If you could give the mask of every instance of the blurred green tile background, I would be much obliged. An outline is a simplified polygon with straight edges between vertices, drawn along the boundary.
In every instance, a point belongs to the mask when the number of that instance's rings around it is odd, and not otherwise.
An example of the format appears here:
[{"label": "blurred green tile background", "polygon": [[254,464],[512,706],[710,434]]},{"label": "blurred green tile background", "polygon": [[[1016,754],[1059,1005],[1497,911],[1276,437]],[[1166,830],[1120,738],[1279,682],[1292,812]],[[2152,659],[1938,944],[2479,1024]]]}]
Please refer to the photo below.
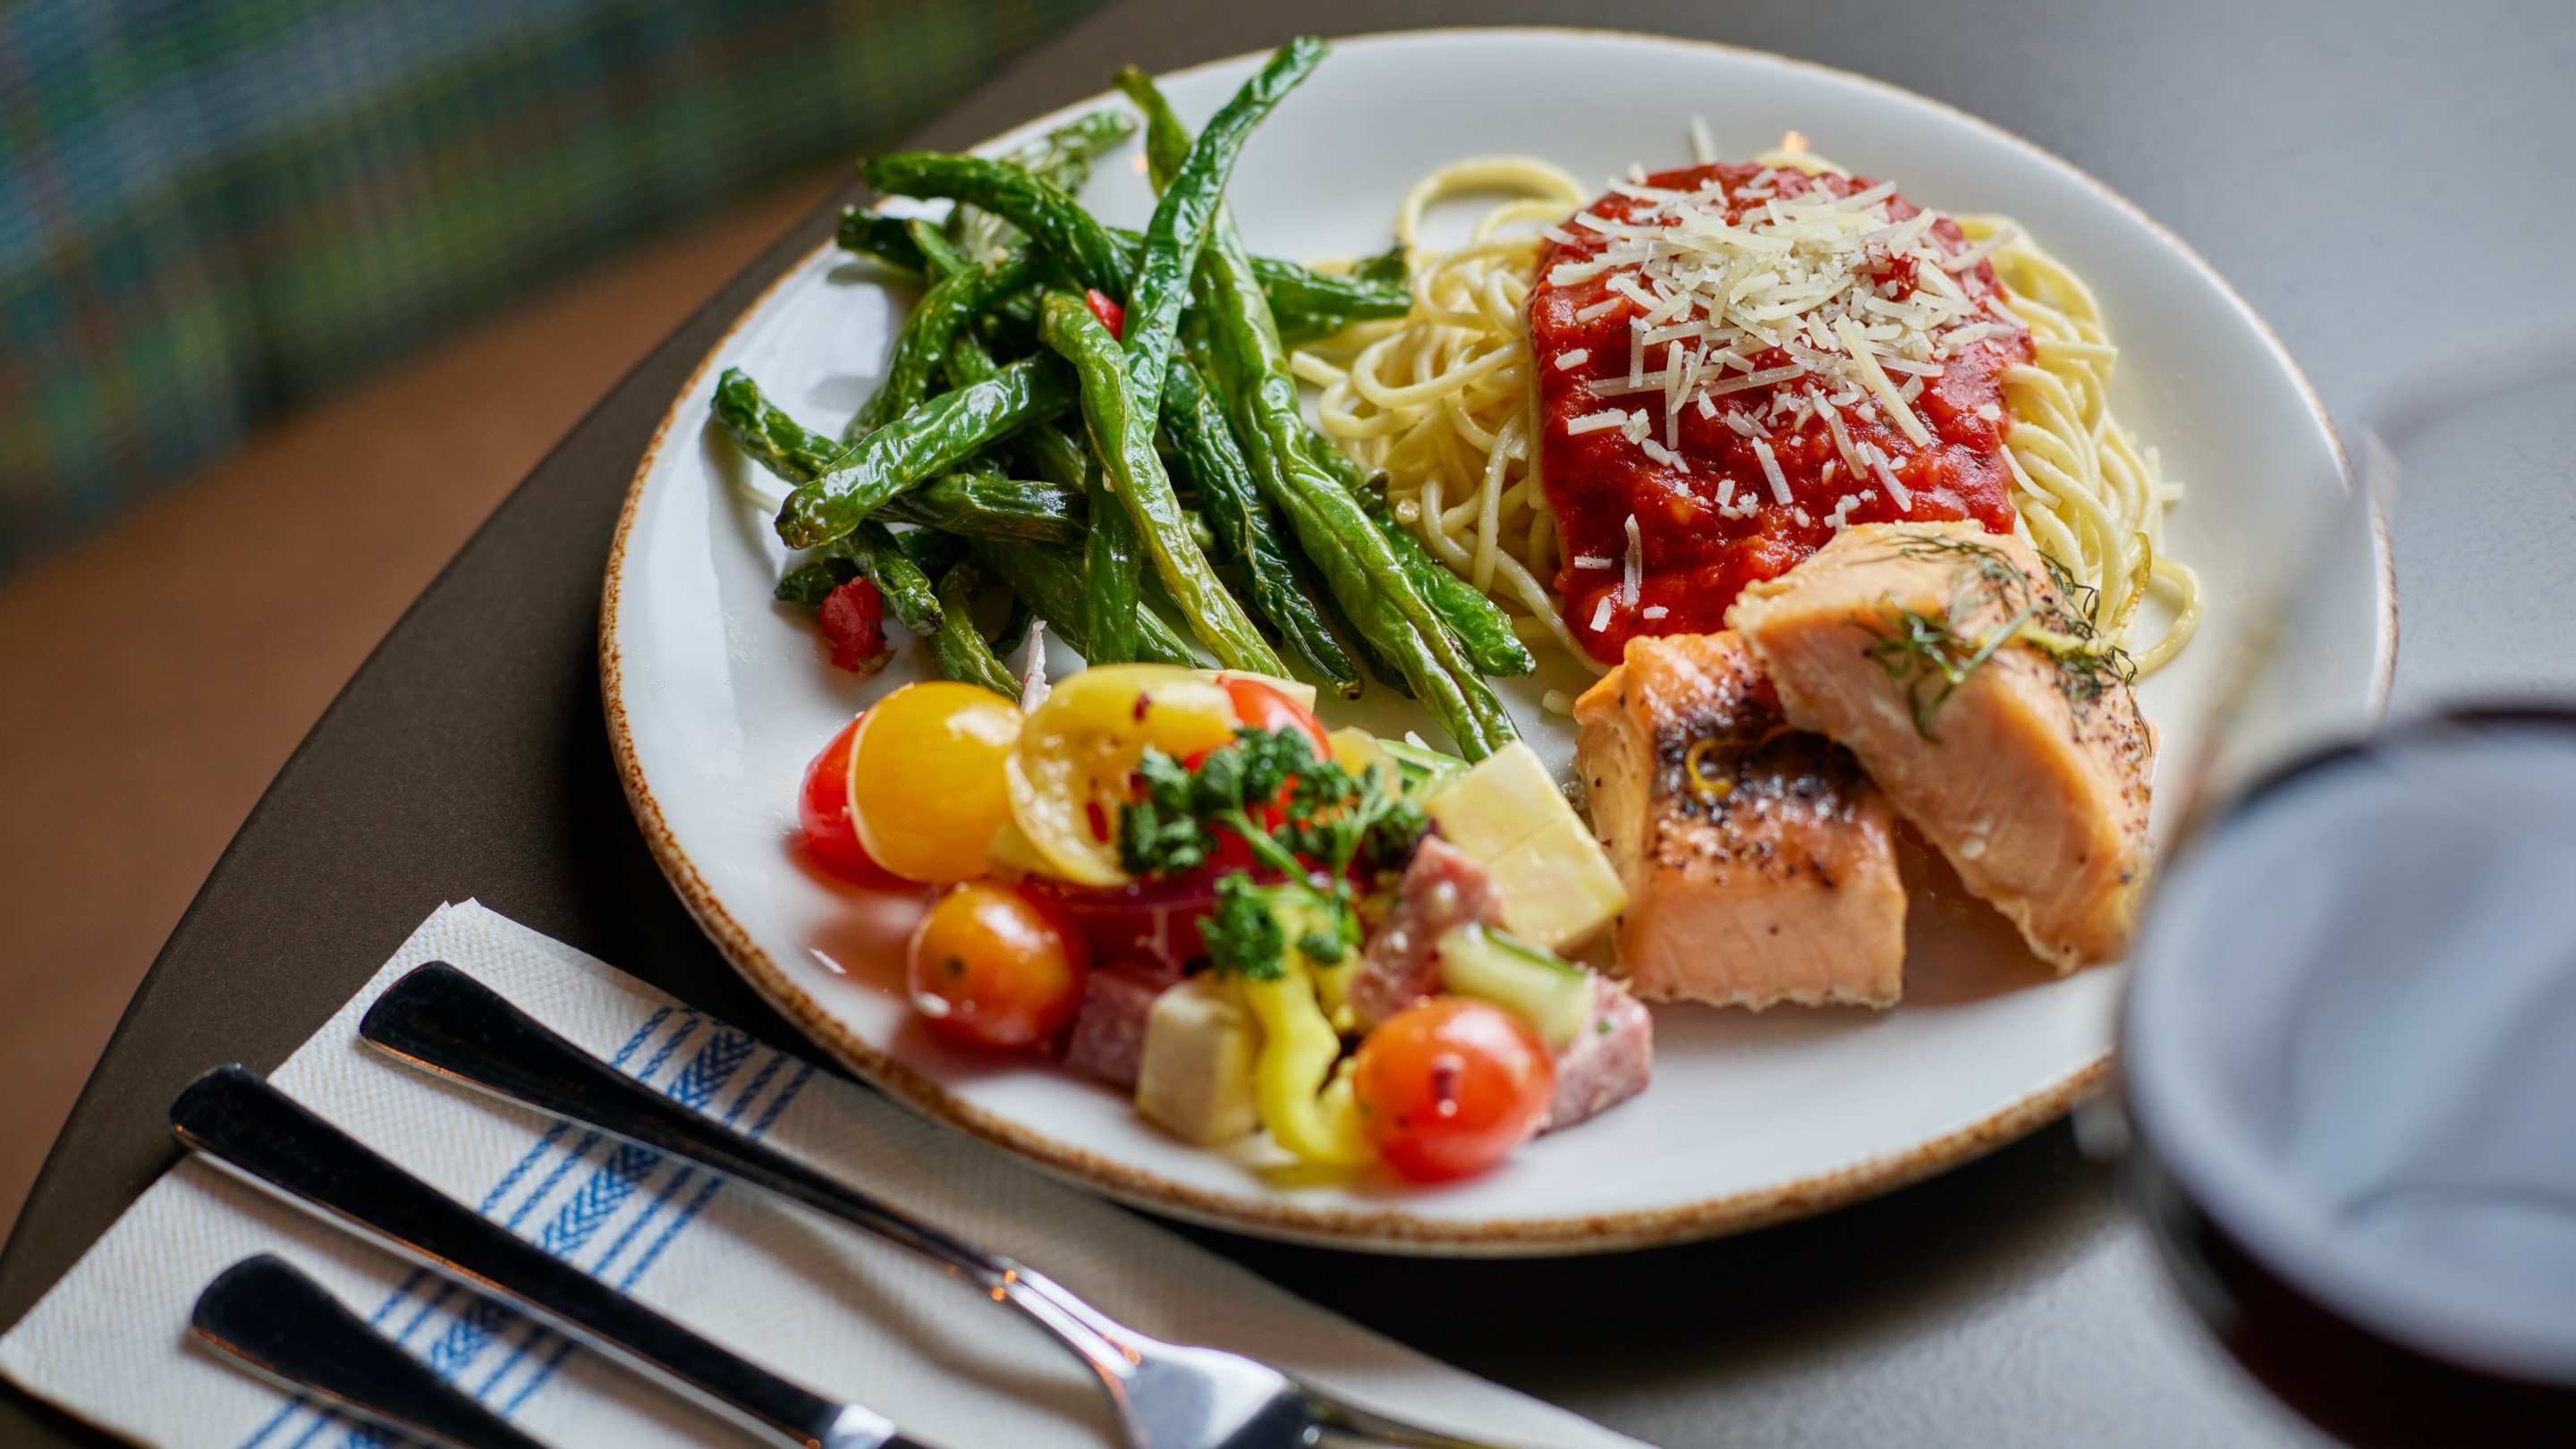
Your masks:
[{"label": "blurred green tile background", "polygon": [[8,0],[0,5],[0,578],[219,457],[261,423],[623,245],[824,163],[892,140],[1102,0]]}]

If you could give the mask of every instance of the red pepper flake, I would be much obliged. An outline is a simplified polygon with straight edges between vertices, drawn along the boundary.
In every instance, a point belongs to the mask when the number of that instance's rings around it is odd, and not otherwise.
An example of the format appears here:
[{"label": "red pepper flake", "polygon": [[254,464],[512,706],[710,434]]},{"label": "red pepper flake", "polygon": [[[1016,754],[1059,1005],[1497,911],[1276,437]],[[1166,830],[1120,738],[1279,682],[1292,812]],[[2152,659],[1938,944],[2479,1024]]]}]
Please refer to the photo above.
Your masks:
[{"label": "red pepper flake", "polygon": [[832,649],[831,660],[838,668],[861,674],[874,674],[892,657],[882,626],[883,602],[878,586],[865,577],[857,577],[833,589],[819,608],[819,623]]},{"label": "red pepper flake", "polygon": [[1150,695],[1140,691],[1132,708],[1132,720],[1141,723],[1146,719],[1150,708]]},{"label": "red pepper flake", "polygon": [[1109,815],[1103,805],[1095,800],[1085,804],[1087,823],[1096,840],[1105,843],[1111,838]]},{"label": "red pepper flake", "polygon": [[1111,334],[1115,338],[1123,341],[1124,310],[1120,305],[1096,289],[1086,289],[1086,300],[1092,313]]}]

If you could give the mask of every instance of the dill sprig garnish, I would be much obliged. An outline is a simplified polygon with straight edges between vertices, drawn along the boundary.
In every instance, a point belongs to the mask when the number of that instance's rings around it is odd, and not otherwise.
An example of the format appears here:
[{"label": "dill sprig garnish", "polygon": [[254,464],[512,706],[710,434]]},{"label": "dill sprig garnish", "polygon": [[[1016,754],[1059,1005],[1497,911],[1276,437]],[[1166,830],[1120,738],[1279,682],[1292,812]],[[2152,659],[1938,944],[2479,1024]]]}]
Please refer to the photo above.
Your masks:
[{"label": "dill sprig garnish", "polygon": [[[1912,722],[1923,739],[1936,739],[1934,717],[1951,696],[2004,645],[2019,641],[2048,654],[2056,664],[2059,686],[2071,704],[2081,707],[2098,698],[2114,684],[2133,684],[2136,669],[2126,652],[2102,637],[2088,607],[2095,591],[2076,582],[2060,562],[2041,553],[2052,587],[2045,591],[1999,550],[1970,538],[1945,535],[1903,537],[1892,545],[1897,556],[1913,560],[1940,559],[1960,565],[1957,586],[1940,617],[1887,602],[1882,613],[1888,629],[1865,651],[1904,689]],[[1992,612],[2007,614],[2004,624],[1980,635],[1976,620]]]}]

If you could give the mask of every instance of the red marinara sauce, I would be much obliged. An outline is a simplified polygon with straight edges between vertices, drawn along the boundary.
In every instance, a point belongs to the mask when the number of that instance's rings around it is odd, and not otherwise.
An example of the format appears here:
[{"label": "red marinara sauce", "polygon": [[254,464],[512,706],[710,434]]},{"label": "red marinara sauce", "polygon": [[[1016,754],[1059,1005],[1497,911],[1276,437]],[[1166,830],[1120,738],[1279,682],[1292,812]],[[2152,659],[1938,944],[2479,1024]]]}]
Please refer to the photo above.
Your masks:
[{"label": "red marinara sauce", "polygon": [[[1866,390],[1855,401],[1850,383],[1811,373],[1711,396],[1714,418],[1701,414],[1697,390],[1750,374],[1726,364],[1704,364],[1669,433],[1662,391],[1602,396],[1591,383],[1625,384],[1631,376],[1631,320],[1643,312],[1611,279],[1642,280],[1637,263],[1557,285],[1549,276],[1559,264],[1587,262],[1618,243],[1576,220],[1543,248],[1528,313],[1541,422],[1543,483],[1562,538],[1565,562],[1555,580],[1573,633],[1595,657],[1616,663],[1631,636],[1713,632],[1744,585],[1784,574],[1832,538],[1837,507],[1846,523],[1974,519],[1998,534],[2011,529],[2002,372],[2032,357],[2029,333],[2001,309],[2001,288],[1983,259],[1950,277],[1976,310],[1950,325],[1986,324],[1986,334],[1957,348],[1909,405],[1933,440],[1918,448]],[[1694,194],[1688,204],[1735,226],[1759,226],[1771,198],[1850,197],[1877,185],[1868,179],[1719,162],[1651,175],[1639,189]],[[1853,270],[1881,300],[1901,306],[1923,289],[1919,259],[1880,247]],[[1875,446],[1907,495],[1903,506],[1875,476],[1857,479],[1814,398],[1845,396],[1837,412],[1853,445]],[[1614,192],[1592,203],[1588,214],[1611,222],[1672,225],[1680,219],[1663,201]],[[1568,425],[1614,408],[1646,413],[1646,440],[1667,449],[1661,460],[1619,427],[1569,433]],[[1764,432],[1791,498],[1778,504],[1751,436],[1728,421],[1738,414]],[[1644,564],[1634,604],[1621,601],[1630,516],[1636,519]],[[1956,222],[1940,216],[1918,240],[1948,256],[1968,248]],[[1691,341],[1670,341],[1647,347],[1642,370],[1651,377],[1679,364]],[[1739,345],[1756,374],[1800,360],[1779,346],[1752,352]],[[1915,217],[1919,209],[1893,193],[1882,202],[1890,225]],[[1593,627],[1605,597],[1612,603],[1603,627]],[[1561,368],[1559,360],[1580,350],[1583,361]]]}]

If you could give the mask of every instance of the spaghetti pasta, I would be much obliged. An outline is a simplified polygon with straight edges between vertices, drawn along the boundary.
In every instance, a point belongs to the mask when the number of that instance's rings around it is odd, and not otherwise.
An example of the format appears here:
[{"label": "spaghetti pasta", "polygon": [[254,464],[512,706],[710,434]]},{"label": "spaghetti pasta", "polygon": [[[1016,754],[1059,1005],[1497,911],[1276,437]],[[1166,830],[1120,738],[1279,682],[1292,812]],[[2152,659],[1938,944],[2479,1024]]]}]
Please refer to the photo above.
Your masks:
[{"label": "spaghetti pasta", "polygon": [[[1617,568],[1617,559],[1565,559],[1541,483],[1533,385],[1537,366],[1580,367],[1588,357],[1532,358],[1526,316],[1543,232],[1577,213],[1588,193],[1566,172],[1532,158],[1484,157],[1439,167],[1408,191],[1398,211],[1397,237],[1407,252],[1414,304],[1408,317],[1359,324],[1294,354],[1297,374],[1320,388],[1320,427],[1364,468],[1384,475],[1392,509],[1445,563],[1505,607],[1525,641],[1551,640],[1598,672],[1607,669],[1576,642],[1551,584],[1560,566]],[[2156,456],[2116,423],[2107,400],[2114,360],[2096,301],[2079,278],[2000,217],[1954,217],[1970,246],[1951,265],[1991,263],[2010,312],[2032,335],[2034,358],[2004,371],[2005,452],[2016,530],[2092,594],[2094,619],[2109,637],[2131,643],[2141,673],[2158,668],[2189,642],[2201,610],[2197,575],[2162,550],[2162,514],[2182,493],[2159,477]],[[1692,400],[1680,366],[1668,365],[1660,384],[1644,361],[1654,332],[1633,332],[1628,388],[1665,392],[1666,439],[1632,433],[1645,414],[1603,413],[1586,426],[1627,427],[1650,455],[1671,447],[1671,418]],[[1434,251],[1420,243],[1421,220],[1432,205],[1466,195],[1500,195],[1458,248]],[[1856,334],[1843,340],[1893,419],[1913,423],[1897,384]],[[1840,171],[1800,146],[1756,158],[1771,167]],[[1845,454],[1901,500],[1904,487],[1873,449]],[[1708,397],[1772,380],[1758,372],[1700,386],[1699,407],[1710,416]],[[2169,612],[2169,622],[2142,646],[2134,639],[2150,597]],[[1839,440],[1840,416],[1825,410]]]}]

